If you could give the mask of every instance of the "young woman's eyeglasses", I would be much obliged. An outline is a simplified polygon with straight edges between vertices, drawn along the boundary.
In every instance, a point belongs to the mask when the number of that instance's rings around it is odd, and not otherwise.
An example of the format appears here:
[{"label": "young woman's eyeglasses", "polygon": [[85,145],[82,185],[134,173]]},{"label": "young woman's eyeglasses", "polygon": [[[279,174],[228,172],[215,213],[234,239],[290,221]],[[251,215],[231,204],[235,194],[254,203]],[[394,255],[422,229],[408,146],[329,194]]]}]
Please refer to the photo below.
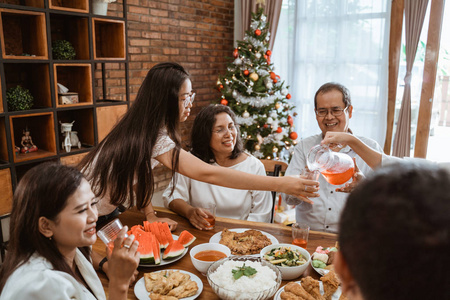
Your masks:
[{"label": "young woman's eyeglasses", "polygon": [[186,108],[190,105],[188,104],[192,104],[194,101],[196,93],[195,92],[191,94],[186,97],[185,99],[181,100],[182,101],[183,101],[184,108]]},{"label": "young woman's eyeglasses", "polygon": [[233,133],[237,131],[237,125],[232,124],[234,125],[229,125],[228,128],[224,127],[221,128],[217,130],[213,130],[212,132],[219,135],[225,135],[229,131]]},{"label": "young woman's eyeglasses", "polygon": [[315,110],[316,115],[320,117],[324,117],[328,115],[330,113],[334,116],[339,116],[341,115],[347,110],[348,106],[343,109],[339,107],[334,107],[330,109],[324,109],[326,108]]}]

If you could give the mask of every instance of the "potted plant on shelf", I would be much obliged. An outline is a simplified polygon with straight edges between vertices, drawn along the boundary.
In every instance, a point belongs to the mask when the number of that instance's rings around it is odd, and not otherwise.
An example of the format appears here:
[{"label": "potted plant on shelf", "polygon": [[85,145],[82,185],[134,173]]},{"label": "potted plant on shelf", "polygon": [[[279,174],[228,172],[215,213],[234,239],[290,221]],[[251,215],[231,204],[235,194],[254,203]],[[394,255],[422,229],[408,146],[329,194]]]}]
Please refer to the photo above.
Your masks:
[{"label": "potted plant on shelf", "polygon": [[70,42],[66,40],[55,40],[52,44],[52,49],[53,57],[54,59],[63,60],[71,60],[75,58],[76,54],[76,52],[74,48]]},{"label": "potted plant on shelf", "polygon": [[31,109],[32,105],[33,107],[33,102],[34,98],[29,90],[18,85],[18,86],[11,88],[9,88],[6,92],[6,96],[8,108],[9,111],[18,111]]},{"label": "potted plant on shelf", "polygon": [[92,0],[92,8],[93,14],[102,15],[107,15],[108,5],[108,3],[116,2],[116,0]]}]

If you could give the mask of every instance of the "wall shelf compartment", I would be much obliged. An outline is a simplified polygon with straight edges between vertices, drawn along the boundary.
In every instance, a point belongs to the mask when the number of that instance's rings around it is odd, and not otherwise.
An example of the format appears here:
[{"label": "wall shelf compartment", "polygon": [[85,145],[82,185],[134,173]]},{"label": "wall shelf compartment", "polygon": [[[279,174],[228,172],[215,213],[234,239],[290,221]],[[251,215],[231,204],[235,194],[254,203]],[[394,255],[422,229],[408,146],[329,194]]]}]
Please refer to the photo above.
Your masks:
[{"label": "wall shelf compartment", "polygon": [[12,203],[13,193],[12,188],[11,173],[9,168],[5,168],[7,169],[1,169],[0,172],[0,182],[5,183],[0,185],[0,216],[6,215],[7,214],[11,212],[12,207]]},{"label": "wall shelf compartment", "polygon": [[126,54],[125,31],[125,22],[120,20],[111,20],[96,18],[92,18],[93,37],[94,47],[94,59],[99,60],[116,60],[125,59]]},{"label": "wall shelf compartment", "polygon": [[49,0],[49,5],[50,9],[54,9],[73,12],[77,12],[88,13],[89,11],[89,4],[88,0]]},{"label": "wall shelf compartment", "polygon": [[70,42],[74,48],[76,53],[76,60],[90,60],[89,45],[89,22],[88,18],[84,17],[73,16],[67,15],[51,14],[50,17],[51,34],[51,38],[52,44],[57,40],[66,40]]},{"label": "wall shelf compartment", "polygon": [[85,105],[93,103],[92,80],[91,64],[64,64],[54,63],[54,83],[55,95],[59,95],[58,94],[57,82],[63,85],[69,89],[69,92],[74,92],[78,93],[78,97],[79,103],[71,104],[60,104],[57,98],[56,105],[58,107],[63,107],[78,106]]},{"label": "wall shelf compartment", "polygon": [[8,89],[19,85],[29,90],[34,98],[32,110],[33,109],[47,108],[52,107],[50,86],[49,63],[4,63],[6,88]]},{"label": "wall shelf compartment", "polygon": [[76,146],[77,145],[72,145],[70,153],[77,152],[93,147],[95,145],[94,126],[93,108],[89,108],[87,109],[68,110],[60,111],[57,114],[58,125],[59,131],[59,148],[61,154],[67,153],[63,146],[64,144],[65,135],[60,130],[61,126],[60,123],[70,123],[74,120],[72,131],[76,131],[80,142],[81,142],[81,149]]},{"label": "wall shelf compartment", "polygon": [[14,163],[38,159],[51,156],[56,155],[56,144],[54,130],[53,112],[49,113],[43,113],[11,116],[11,133],[12,143],[14,146],[21,147],[21,143],[23,132],[27,127],[30,131],[30,135],[34,144],[38,147],[38,151],[27,153],[14,153]]},{"label": "wall shelf compartment", "polygon": [[42,59],[48,59],[47,39],[46,30],[46,24],[45,13],[30,11],[6,9],[0,8],[0,30],[2,53],[3,58],[8,59],[27,59],[31,60]]}]

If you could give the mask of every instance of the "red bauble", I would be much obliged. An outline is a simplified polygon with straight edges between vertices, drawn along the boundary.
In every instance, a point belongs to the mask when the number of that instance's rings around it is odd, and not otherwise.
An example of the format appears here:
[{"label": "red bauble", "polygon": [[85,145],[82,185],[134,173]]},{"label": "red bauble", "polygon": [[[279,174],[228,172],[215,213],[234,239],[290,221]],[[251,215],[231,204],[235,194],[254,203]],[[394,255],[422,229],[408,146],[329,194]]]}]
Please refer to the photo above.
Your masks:
[{"label": "red bauble", "polygon": [[220,90],[224,88],[225,87],[221,84],[219,87]]},{"label": "red bauble", "polygon": [[270,77],[273,81],[276,77],[276,74],[274,72],[270,72]]},{"label": "red bauble", "polygon": [[272,53],[271,50],[267,50],[266,53],[267,56],[271,56]]},{"label": "red bauble", "polygon": [[278,127],[276,131],[278,133],[280,133],[284,130],[280,127]]},{"label": "red bauble", "polygon": [[287,94],[286,97],[287,99],[291,99],[291,95],[289,94]]},{"label": "red bauble", "polygon": [[277,83],[277,79],[275,79],[274,78],[273,83]]},{"label": "red bauble", "polygon": [[268,124],[264,124],[263,127],[264,128],[268,128]]},{"label": "red bauble", "polygon": [[265,54],[263,56],[267,61],[268,56]]},{"label": "red bauble", "polygon": [[261,30],[260,29],[256,29],[255,31],[255,35],[257,36],[261,35]]},{"label": "red bauble", "polygon": [[225,99],[222,99],[220,102],[221,104],[226,106],[228,103],[229,102]]},{"label": "red bauble", "polygon": [[250,75],[249,74],[249,71],[248,70],[244,70],[243,74],[246,76]]},{"label": "red bauble", "polygon": [[289,115],[287,119],[288,124],[292,127],[293,125],[293,118]]},{"label": "red bauble", "polygon": [[289,136],[291,139],[296,140],[298,138],[298,134],[295,132],[291,132]]},{"label": "red bauble", "polygon": [[237,58],[239,54],[238,51],[237,47],[235,50],[234,48],[233,54],[234,58]]}]

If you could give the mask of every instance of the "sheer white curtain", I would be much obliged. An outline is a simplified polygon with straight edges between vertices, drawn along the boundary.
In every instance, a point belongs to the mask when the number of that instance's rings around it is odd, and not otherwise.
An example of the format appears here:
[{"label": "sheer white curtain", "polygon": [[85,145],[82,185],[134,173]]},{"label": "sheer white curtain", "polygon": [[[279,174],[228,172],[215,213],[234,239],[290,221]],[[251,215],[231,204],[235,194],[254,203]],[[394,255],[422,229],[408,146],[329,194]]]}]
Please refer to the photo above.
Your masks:
[{"label": "sheer white curtain", "polygon": [[272,57],[276,73],[290,85],[290,90],[298,115],[295,119],[297,133],[303,138],[320,132],[314,114],[314,94],[322,84],[332,81],[345,85],[350,91],[354,108],[350,127],[355,134],[374,139],[383,146],[386,128],[389,26],[390,20],[390,0],[284,0]]}]

